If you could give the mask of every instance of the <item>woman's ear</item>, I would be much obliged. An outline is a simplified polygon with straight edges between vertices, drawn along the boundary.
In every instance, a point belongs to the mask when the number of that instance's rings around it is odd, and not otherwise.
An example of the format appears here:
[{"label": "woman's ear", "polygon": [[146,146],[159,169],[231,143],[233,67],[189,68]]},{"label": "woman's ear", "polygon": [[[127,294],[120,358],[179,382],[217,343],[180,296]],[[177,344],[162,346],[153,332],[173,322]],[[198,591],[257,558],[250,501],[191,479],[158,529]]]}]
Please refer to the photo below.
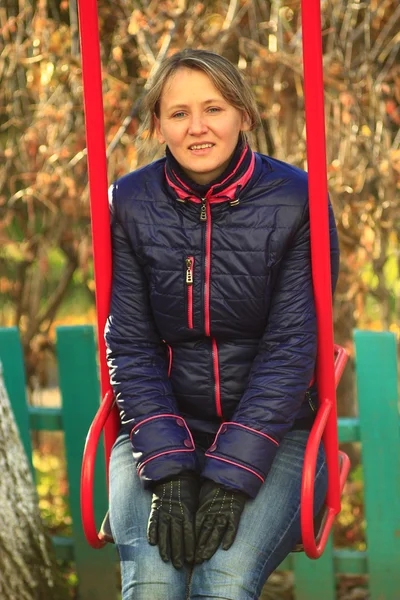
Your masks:
[{"label": "woman's ear", "polygon": [[155,127],[156,136],[160,144],[161,144],[165,143],[165,139],[162,134],[161,130],[160,119],[154,114],[153,116]]},{"label": "woman's ear", "polygon": [[243,112],[242,115],[242,122],[241,131],[249,131],[251,126],[251,120],[247,112]]}]

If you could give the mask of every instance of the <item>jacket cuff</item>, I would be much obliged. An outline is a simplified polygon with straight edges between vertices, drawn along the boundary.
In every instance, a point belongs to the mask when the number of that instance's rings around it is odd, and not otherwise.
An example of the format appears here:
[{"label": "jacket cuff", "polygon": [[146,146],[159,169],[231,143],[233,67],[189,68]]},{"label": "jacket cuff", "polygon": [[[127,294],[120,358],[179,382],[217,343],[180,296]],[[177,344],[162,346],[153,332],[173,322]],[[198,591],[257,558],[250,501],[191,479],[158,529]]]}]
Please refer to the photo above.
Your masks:
[{"label": "jacket cuff", "polygon": [[138,474],[145,488],[149,487],[151,483],[177,475],[184,471],[191,470],[195,471],[199,469],[195,446],[191,433],[184,419],[178,415],[168,414],[162,414],[153,416],[143,420],[135,425],[132,430],[130,436],[132,448]]},{"label": "jacket cuff", "polygon": [[278,442],[274,438],[247,426],[232,422],[225,422],[219,429],[212,445],[205,454],[206,460],[202,473],[203,477],[210,479],[223,486],[244,492],[251,497],[255,498],[269,471],[279,446]]}]

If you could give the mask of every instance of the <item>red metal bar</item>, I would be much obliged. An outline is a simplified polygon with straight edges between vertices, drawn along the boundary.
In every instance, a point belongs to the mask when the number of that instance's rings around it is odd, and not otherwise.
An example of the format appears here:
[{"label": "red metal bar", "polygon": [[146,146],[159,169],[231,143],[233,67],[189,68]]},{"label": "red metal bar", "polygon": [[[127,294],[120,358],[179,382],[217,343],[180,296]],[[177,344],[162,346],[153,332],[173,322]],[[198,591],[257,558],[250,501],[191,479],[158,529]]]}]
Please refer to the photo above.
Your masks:
[{"label": "red metal bar", "polygon": [[89,430],[85,446],[82,465],[81,482],[81,505],[82,521],[86,538],[89,544],[94,548],[100,548],[104,546],[106,542],[98,535],[94,518],[93,499],[94,472],[97,447],[102,431],[106,429],[106,423],[114,405],[114,396],[111,389],[106,395],[95,417]]},{"label": "red metal bar", "polygon": [[335,381],[333,356],[334,356],[329,232],[325,129],[324,112],[324,90],[322,56],[320,0],[302,0],[302,31],[308,171],[311,241],[312,269],[318,328],[318,347],[317,376],[320,404],[316,422],[309,440],[313,455],[322,434],[327,458],[329,478],[326,504],[329,510],[328,518],[318,548],[315,540],[312,514],[313,500],[313,482],[311,478],[315,469],[315,464],[311,464],[305,475],[306,480],[305,491],[302,495],[302,505],[301,518],[303,543],[306,554],[311,558],[318,558],[323,551],[334,516],[340,512],[340,485]]},{"label": "red metal bar", "polygon": [[[301,515],[302,541],[304,549],[309,557],[315,559],[321,556],[325,547],[336,513],[335,508],[326,503],[326,514],[322,529],[316,539],[314,527],[314,495],[315,473],[318,451],[322,437],[332,409],[332,403],[325,401],[320,405],[307,445],[304,463],[303,472],[301,498]],[[339,382],[348,358],[346,351],[339,346],[335,345],[335,353],[336,357],[334,366],[335,382],[335,388]],[[339,498],[343,489],[350,466],[350,462],[346,454],[339,452],[341,460],[340,475]]]},{"label": "red metal bar", "polygon": [[[90,197],[92,224],[92,236],[96,290],[97,331],[100,367],[101,397],[108,398],[111,393],[103,333],[109,309],[111,287],[112,261],[110,228],[104,120],[98,18],[96,0],[78,0],[85,116]],[[81,485],[81,502],[84,530],[89,543],[95,547],[100,547],[94,538],[94,522],[92,506],[92,479],[89,483],[83,469]],[[104,431],[104,437],[107,471],[107,480],[109,459],[112,445],[116,437],[119,425],[118,411],[114,409]]]},{"label": "red metal bar", "polygon": [[344,348],[340,346],[335,344],[334,346],[335,356],[335,388],[337,388],[345,367],[348,359],[348,355]]}]

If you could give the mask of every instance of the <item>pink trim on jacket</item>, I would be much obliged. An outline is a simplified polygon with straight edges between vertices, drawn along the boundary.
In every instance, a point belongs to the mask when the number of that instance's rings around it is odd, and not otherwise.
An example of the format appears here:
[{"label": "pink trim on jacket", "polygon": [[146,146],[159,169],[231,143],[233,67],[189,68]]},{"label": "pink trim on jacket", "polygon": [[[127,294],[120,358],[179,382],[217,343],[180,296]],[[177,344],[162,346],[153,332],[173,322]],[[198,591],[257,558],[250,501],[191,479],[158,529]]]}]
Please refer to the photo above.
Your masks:
[{"label": "pink trim on jacket", "polygon": [[145,465],[149,462],[163,455],[172,454],[170,453],[189,452],[193,452],[194,448],[190,449],[181,449],[165,451],[158,454],[149,458],[143,462],[137,470],[137,473],[140,474],[140,472]]},{"label": "pink trim on jacket", "polygon": [[180,419],[184,422],[184,419],[178,415],[170,414],[158,414],[151,417],[149,417],[138,423],[132,428],[131,433],[137,428],[147,422],[158,418],[165,417]]},{"label": "pink trim on jacket", "polygon": [[197,203],[201,203],[200,199],[194,196],[190,196],[190,194],[193,194],[193,190],[192,190],[175,174],[176,177],[180,183],[187,191],[186,193],[170,179],[167,172],[166,166],[165,164],[164,170],[165,176],[169,185],[170,185],[177,194],[180,199],[184,199],[188,198],[192,201]]},{"label": "pink trim on jacket", "polygon": [[274,439],[268,435],[264,433],[239,423],[233,422],[224,422],[220,427],[216,435],[216,437],[218,436],[223,425],[233,425],[250,431],[260,435],[266,438],[272,442],[277,446],[279,447],[279,443]]},{"label": "pink trim on jacket", "polygon": [[168,377],[170,377],[170,375],[172,367],[172,348],[163,338],[162,342],[167,346],[168,354]]},{"label": "pink trim on jacket", "polygon": [[218,349],[216,341],[214,337],[212,340],[213,354],[214,378],[215,376],[215,396],[217,415],[222,418],[222,412],[220,392],[219,364],[218,353]]},{"label": "pink trim on jacket", "polygon": [[207,336],[210,336],[210,283],[211,261],[211,210],[210,205],[208,202],[206,205],[207,214],[206,231],[205,263],[205,293],[204,297],[205,305],[205,332]]},{"label": "pink trim on jacket", "polygon": [[[135,425],[132,429],[130,434],[130,438],[132,441],[132,435],[137,428],[141,426],[145,423],[152,420],[159,418],[173,418],[177,420],[179,420],[183,423],[185,428],[188,433],[194,449],[195,446],[194,441],[191,432],[186,423],[186,422],[181,416],[172,414],[159,414],[161,415],[156,415],[148,418]],[[187,451],[185,450],[174,450],[170,452],[179,451]]]},{"label": "pink trim on jacket", "polygon": [[169,359],[168,370],[168,377],[170,377],[171,370],[172,368],[173,354],[172,347],[168,344],[167,343]]},{"label": "pink trim on jacket", "polygon": [[194,257],[189,255],[188,260],[189,258],[192,262],[190,269],[191,275],[192,273],[192,284],[188,285],[187,286],[188,311],[188,327],[189,329],[193,329],[193,297],[194,275]]},{"label": "pink trim on jacket", "polygon": [[[240,185],[242,189],[251,177],[253,173],[255,165],[255,156],[253,152],[252,155],[251,160],[248,168],[245,172],[240,179],[234,182],[218,194],[223,194],[222,198],[218,195],[212,197],[212,187],[206,195],[207,199],[209,197],[211,203],[216,203],[226,201],[226,196],[228,196],[231,200],[235,199],[235,195],[238,185]],[[244,153],[241,159],[233,173],[236,171],[244,155]],[[217,185],[222,185],[223,181],[222,183]]]},{"label": "pink trim on jacket", "polygon": [[193,329],[193,287],[189,285],[188,290],[188,327],[189,329]]},{"label": "pink trim on jacket", "polygon": [[[239,184],[243,188],[252,176],[255,165],[255,156],[253,151],[252,154],[251,161],[248,168],[241,178],[230,185],[224,190],[220,191],[217,196],[212,195],[213,190],[212,186],[206,195],[207,200],[211,203],[215,203],[226,202],[227,200],[234,200],[237,187]],[[164,170],[167,181],[170,186],[175,192],[180,199],[187,199],[196,203],[201,203],[201,199],[193,195],[193,191],[175,174],[176,178],[185,189],[183,189],[175,184],[168,176],[167,171],[165,166]],[[232,175],[237,169],[242,161],[246,150],[244,150],[243,154],[235,169],[227,178],[231,177]],[[221,181],[217,186],[224,184]]]},{"label": "pink trim on jacket", "polygon": [[[182,180],[173,170],[173,172],[176,178],[179,182],[185,189],[188,192],[193,194],[193,190],[184,182]],[[169,179],[167,171],[167,164],[165,163],[164,169],[165,175],[169,184],[175,189],[180,189]]]},{"label": "pink trim on jacket", "polygon": [[206,457],[213,458],[217,460],[219,460],[243,469],[248,471],[257,477],[264,483],[265,479],[258,474],[258,473],[253,470],[238,463],[219,457],[213,455],[206,452],[205,455]]}]

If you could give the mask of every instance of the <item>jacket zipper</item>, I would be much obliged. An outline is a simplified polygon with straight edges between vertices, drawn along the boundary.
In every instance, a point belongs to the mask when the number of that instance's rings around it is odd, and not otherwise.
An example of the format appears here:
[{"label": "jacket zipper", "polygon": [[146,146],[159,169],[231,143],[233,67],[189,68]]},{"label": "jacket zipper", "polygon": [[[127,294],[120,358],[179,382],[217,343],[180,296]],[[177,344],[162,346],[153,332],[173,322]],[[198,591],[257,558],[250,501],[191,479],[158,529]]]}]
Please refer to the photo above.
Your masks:
[{"label": "jacket zipper", "polygon": [[[204,291],[205,315],[205,332],[207,336],[210,336],[210,283],[211,261],[211,207],[206,198],[202,198],[202,204],[200,214],[200,220],[206,223],[205,263],[205,287]],[[218,416],[222,419],[222,411],[220,393],[219,364],[218,349],[216,340],[212,337],[212,356],[214,376],[215,386],[214,390],[215,394],[216,410]]]},{"label": "jacket zipper", "polygon": [[205,332],[207,336],[210,336],[210,281],[211,259],[211,214],[210,203],[207,203],[206,198],[202,198],[202,203],[200,215],[200,220],[206,223],[206,233],[205,256],[205,286],[204,290],[205,318]]},{"label": "jacket zipper", "polygon": [[185,280],[187,288],[188,325],[189,329],[193,329],[193,294],[194,272],[194,256],[190,256],[185,259],[186,267],[186,273]]}]

